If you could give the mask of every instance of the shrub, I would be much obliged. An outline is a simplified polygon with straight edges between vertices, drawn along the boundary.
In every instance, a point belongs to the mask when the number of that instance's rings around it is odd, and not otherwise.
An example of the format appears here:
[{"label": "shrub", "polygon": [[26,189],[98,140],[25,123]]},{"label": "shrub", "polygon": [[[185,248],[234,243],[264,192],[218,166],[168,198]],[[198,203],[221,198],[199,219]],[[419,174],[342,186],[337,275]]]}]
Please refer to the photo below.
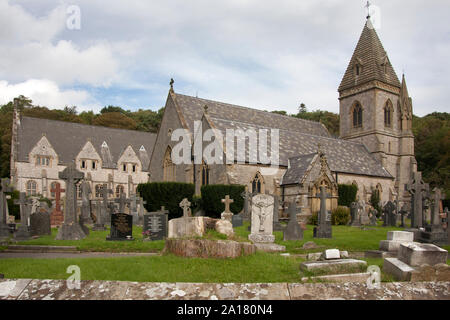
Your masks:
[{"label": "shrub", "polygon": [[142,198],[146,201],[145,208],[150,212],[158,211],[163,205],[169,212],[169,219],[177,218],[183,216],[183,210],[179,206],[179,204],[185,197],[192,203],[193,196],[195,192],[194,184],[173,182],[155,182],[151,183],[139,184],[137,190]]},{"label": "shrub", "polygon": [[205,185],[201,187],[201,205],[206,215],[212,217],[216,218],[220,218],[220,214],[224,211],[225,207],[221,200],[225,198],[226,195],[230,195],[228,196],[235,201],[230,205],[230,210],[235,214],[239,213],[243,208],[244,200],[240,194],[245,190],[245,185]]},{"label": "shrub", "polygon": [[338,204],[339,206],[343,206],[350,207],[351,203],[356,201],[356,197],[358,189],[359,188],[355,185],[351,184],[350,185],[346,184],[339,184],[338,187],[338,196],[339,196],[338,200]]},{"label": "shrub", "polygon": [[8,194],[12,197],[11,198],[7,200],[9,215],[13,216],[17,219],[20,219],[20,206],[15,204],[14,205],[14,201],[19,199],[20,194],[19,191],[15,190],[14,191],[10,193],[6,193]]},{"label": "shrub", "polygon": [[350,210],[348,207],[342,206],[338,206],[337,208],[332,211],[332,217],[331,215],[333,225],[347,225],[351,219]]},{"label": "shrub", "polygon": [[378,214],[378,216],[381,216],[382,208],[381,210],[380,203],[380,197],[379,192],[376,188],[375,191],[374,189],[371,195],[370,202],[370,203],[373,208],[377,210]]},{"label": "shrub", "polygon": [[308,224],[313,225],[317,225],[318,223],[318,212],[317,212],[315,213],[314,213],[310,216],[308,220]]}]

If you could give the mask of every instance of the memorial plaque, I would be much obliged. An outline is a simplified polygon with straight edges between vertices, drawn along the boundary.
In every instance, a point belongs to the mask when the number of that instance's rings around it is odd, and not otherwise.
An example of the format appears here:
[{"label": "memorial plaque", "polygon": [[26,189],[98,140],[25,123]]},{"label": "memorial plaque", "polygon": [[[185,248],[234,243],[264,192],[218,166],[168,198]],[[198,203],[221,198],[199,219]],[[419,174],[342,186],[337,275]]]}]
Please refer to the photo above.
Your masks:
[{"label": "memorial plaque", "polygon": [[144,215],[144,223],[143,230],[144,232],[149,231],[151,240],[162,240],[166,238],[168,233],[168,216],[169,215],[155,212],[154,212]]},{"label": "memorial plaque", "polygon": [[111,215],[111,224],[110,235],[105,239],[108,240],[113,241],[134,240],[132,236],[132,222],[133,216],[123,213],[117,213]]}]

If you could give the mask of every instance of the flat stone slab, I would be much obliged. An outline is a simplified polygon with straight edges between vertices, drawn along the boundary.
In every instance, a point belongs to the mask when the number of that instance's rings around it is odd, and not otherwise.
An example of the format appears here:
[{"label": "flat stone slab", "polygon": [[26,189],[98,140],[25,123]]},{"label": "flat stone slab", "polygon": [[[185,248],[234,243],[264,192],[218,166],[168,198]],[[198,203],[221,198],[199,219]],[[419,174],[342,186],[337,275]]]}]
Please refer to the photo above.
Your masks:
[{"label": "flat stone slab", "polygon": [[77,252],[77,247],[75,246],[52,246],[32,245],[9,245],[4,252]]},{"label": "flat stone slab", "polygon": [[437,246],[432,244],[414,243],[408,244],[402,244],[398,253],[398,259],[411,266],[420,266],[425,264],[430,265],[434,265],[447,262],[448,252],[445,250]]},{"label": "flat stone slab", "polygon": [[413,242],[414,240],[414,234],[413,232],[401,231],[389,231],[387,234],[387,240],[403,241],[408,242]]},{"label": "flat stone slab", "polygon": [[393,276],[395,280],[402,281],[410,281],[411,279],[411,274],[414,270],[414,268],[403,262],[397,258],[386,258],[385,260],[384,258],[383,268],[383,272],[384,272]]},{"label": "flat stone slab", "polygon": [[0,300],[45,300],[199,300],[334,300],[450,300],[450,282],[387,283],[381,283],[380,289],[368,289],[366,283],[288,283],[158,283],[150,283],[111,281],[80,281],[80,289],[69,289],[65,280],[0,279]]},{"label": "flat stone slab", "polygon": [[255,246],[258,251],[269,252],[269,253],[278,252],[282,252],[286,251],[286,247],[284,246],[272,243],[254,243]]},{"label": "flat stone slab", "polygon": [[382,251],[392,252],[396,253],[399,251],[401,243],[402,244],[404,244],[413,243],[408,241],[387,240],[381,240],[379,244],[379,250]]},{"label": "flat stone slab", "polygon": [[394,252],[390,252],[378,250],[367,250],[369,251],[365,251],[364,256],[366,258],[387,258],[396,257],[397,254]]},{"label": "flat stone slab", "polygon": [[353,259],[338,259],[336,260],[314,261],[310,261],[304,262],[300,264],[300,269],[304,271],[321,270],[327,270],[331,271],[340,268],[348,267],[363,266],[367,266],[367,262],[365,261]]},{"label": "flat stone slab", "polygon": [[371,274],[367,272],[365,273],[356,273],[342,274],[330,275],[311,277],[304,277],[300,280],[305,281],[306,281],[310,280],[315,281],[315,280],[331,282],[346,283],[366,283]]}]

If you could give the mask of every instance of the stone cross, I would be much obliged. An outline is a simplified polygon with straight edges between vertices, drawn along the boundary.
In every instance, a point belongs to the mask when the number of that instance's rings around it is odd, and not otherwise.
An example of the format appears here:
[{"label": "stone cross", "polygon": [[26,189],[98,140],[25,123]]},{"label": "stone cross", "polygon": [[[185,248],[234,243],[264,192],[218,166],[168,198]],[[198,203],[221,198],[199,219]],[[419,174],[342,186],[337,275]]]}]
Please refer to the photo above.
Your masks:
[{"label": "stone cross", "polygon": [[140,200],[139,194],[133,193],[134,194],[130,195],[129,201],[130,205],[130,212],[133,214],[138,212],[138,204],[139,198]]},{"label": "stone cross", "polygon": [[28,229],[28,217],[30,206],[29,207],[30,202],[26,198],[26,193],[22,192],[20,192],[19,199],[14,201],[15,205],[20,205],[20,213],[21,223],[17,231],[14,235],[15,240],[27,240],[31,238],[31,234]]},{"label": "stone cross", "polygon": [[401,223],[400,227],[405,227],[405,222],[404,224],[405,219],[405,215],[406,215],[408,211],[407,210],[407,206],[405,203],[401,208],[399,212],[399,213],[401,216]]},{"label": "stone cross", "polygon": [[74,163],[69,164],[63,171],[59,173],[59,179],[66,180],[66,205],[64,209],[64,224],[70,224],[76,221],[76,198],[77,200],[76,185],[77,183],[84,178],[84,173],[77,170]]},{"label": "stone cross", "polygon": [[326,186],[320,186],[320,193],[316,193],[316,197],[320,197],[320,209],[318,217],[318,226],[313,233],[314,237],[319,238],[332,238],[331,215],[326,209],[326,199],[332,196],[326,192]]},{"label": "stone cross", "polygon": [[161,206],[161,208],[159,212],[158,213],[164,214],[168,214],[169,212],[169,211],[165,209],[165,206]]},{"label": "stone cross", "polygon": [[120,198],[115,199],[114,202],[119,204],[119,213],[125,213],[125,206],[126,204],[130,204],[130,199],[128,199],[126,198],[126,194],[122,192],[119,197]]},{"label": "stone cross", "polygon": [[235,202],[234,201],[232,198],[231,200],[229,195],[226,195],[224,200],[223,198],[221,201],[221,202],[225,204],[225,208],[224,212],[227,213],[231,213],[230,209],[230,205]]},{"label": "stone cross", "polygon": [[0,194],[0,216],[1,214],[0,221],[0,239],[5,239],[9,238],[9,229],[7,224],[8,222],[8,218],[7,201],[5,193],[8,192],[12,192],[13,190],[11,186],[10,185],[10,180],[8,179],[1,179],[1,182],[0,187],[1,185]]},{"label": "stone cross", "polygon": [[59,212],[60,210],[61,212],[61,195],[64,191],[65,193],[65,189],[62,189],[60,183],[57,182],[54,189],[53,187],[50,191],[53,193],[55,193],[55,210]]},{"label": "stone cross", "polygon": [[[102,199],[101,214],[104,217],[106,217],[108,206],[108,198],[109,194],[113,194],[113,190],[112,189],[108,189],[106,185],[104,185],[101,189],[100,191]],[[102,219],[104,219],[103,217]]]},{"label": "stone cross", "polygon": [[445,196],[443,196],[441,190],[438,188],[436,188],[432,191],[434,191],[434,201],[432,209],[431,221],[431,225],[440,225],[440,205],[441,201],[445,199]]},{"label": "stone cross", "polygon": [[385,205],[383,209],[385,216],[385,224],[389,226],[396,226],[395,212],[396,208],[395,204],[391,201],[388,201],[386,205]]},{"label": "stone cross", "polygon": [[414,172],[412,181],[405,186],[406,190],[412,195],[412,203],[411,207],[412,211],[411,218],[411,228],[419,228],[423,227],[423,193],[428,190],[429,186],[423,182],[422,177],[422,172]]},{"label": "stone cross", "polygon": [[183,217],[186,218],[190,216],[189,211],[190,213],[190,209],[191,203],[187,200],[189,199],[185,198],[180,202],[179,206],[183,209]]},{"label": "stone cross", "polygon": [[250,199],[250,194],[246,188],[245,191],[241,193],[241,197],[244,199],[243,214],[243,218],[248,220],[250,217],[249,205]]},{"label": "stone cross", "polygon": [[90,193],[91,194],[92,193],[91,188],[89,182],[85,181],[83,181],[80,186],[81,189],[82,201],[81,216],[84,223],[92,223],[91,216]]}]

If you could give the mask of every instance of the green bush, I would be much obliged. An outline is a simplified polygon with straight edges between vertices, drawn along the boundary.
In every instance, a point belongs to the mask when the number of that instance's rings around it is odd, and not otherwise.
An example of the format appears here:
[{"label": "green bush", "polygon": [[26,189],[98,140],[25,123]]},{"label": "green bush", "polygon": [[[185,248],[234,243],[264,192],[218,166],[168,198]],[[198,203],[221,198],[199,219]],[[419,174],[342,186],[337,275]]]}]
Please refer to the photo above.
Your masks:
[{"label": "green bush", "polygon": [[169,219],[177,218],[183,216],[183,211],[179,204],[185,197],[192,203],[193,196],[195,192],[194,184],[171,182],[156,182],[152,183],[139,184],[137,190],[142,198],[146,201],[145,208],[150,212],[158,211],[163,205],[169,212]]},{"label": "green bush", "polygon": [[356,201],[356,197],[358,189],[359,188],[355,185],[351,184],[350,185],[346,184],[339,184],[338,187],[338,196],[339,196],[338,200],[338,204],[339,206],[343,206],[350,207],[351,203]]},{"label": "green bush", "polygon": [[212,217],[216,218],[220,218],[220,214],[224,211],[225,207],[221,200],[225,198],[226,195],[230,195],[228,196],[235,201],[230,205],[230,210],[235,214],[239,213],[243,208],[244,200],[240,194],[245,190],[245,185],[205,185],[201,187],[201,205],[206,215]]},{"label": "green bush", "polygon": [[377,210],[378,214],[378,216],[381,216],[382,208],[381,210],[380,203],[380,197],[379,192],[376,188],[375,191],[374,189],[371,195],[370,202],[370,203],[373,208]]},{"label": "green bush", "polygon": [[308,220],[308,224],[313,225],[317,225],[318,223],[318,212],[317,212],[315,213],[314,213],[310,216]]},{"label": "green bush", "polygon": [[9,213],[9,215],[15,216],[15,220],[20,219],[20,206],[15,204],[14,205],[14,201],[19,199],[20,194],[19,191],[15,190],[12,192],[6,194],[11,196],[11,199],[8,199],[7,201]]},{"label": "green bush", "polygon": [[337,208],[332,211],[332,217],[331,215],[333,225],[347,225],[351,219],[350,210],[348,207],[342,206],[338,206]]}]

